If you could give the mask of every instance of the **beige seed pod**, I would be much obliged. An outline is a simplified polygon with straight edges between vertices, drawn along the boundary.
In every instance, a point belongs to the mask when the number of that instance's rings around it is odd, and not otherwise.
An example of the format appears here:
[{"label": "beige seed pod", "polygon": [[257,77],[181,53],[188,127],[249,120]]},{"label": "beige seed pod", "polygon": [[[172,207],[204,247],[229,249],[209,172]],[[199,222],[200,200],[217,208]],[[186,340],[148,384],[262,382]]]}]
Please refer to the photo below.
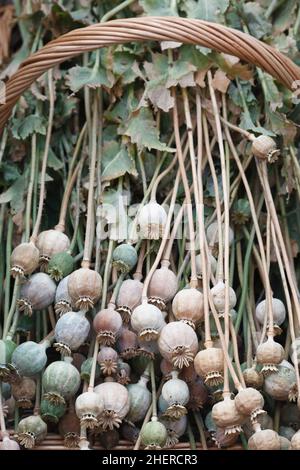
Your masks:
[{"label": "beige seed pod", "polygon": [[289,400],[292,401],[297,399],[296,374],[294,367],[287,361],[283,360],[277,367],[278,371],[268,374],[264,381],[264,391],[274,399],[280,401],[285,401]]},{"label": "beige seed pod", "polygon": [[263,365],[261,372],[264,374],[267,374],[278,371],[278,364],[283,360],[284,356],[284,350],[282,346],[274,341],[272,337],[268,337],[267,341],[259,345],[256,352],[257,363]]},{"label": "beige seed pod", "polygon": [[131,316],[133,310],[139,305],[140,305],[142,296],[143,284],[140,280],[136,279],[126,279],[122,284],[119,291],[116,304],[117,306],[117,310],[120,314],[124,323],[129,323]]},{"label": "beige seed pod", "polygon": [[192,363],[198,350],[198,341],[197,336],[193,329],[187,324],[180,322],[171,322],[164,326],[161,331],[158,343],[159,350],[163,358],[172,363],[173,367],[180,369],[187,367]]},{"label": "beige seed pod", "polygon": [[11,388],[12,386],[12,394],[16,402],[17,407],[22,408],[31,408],[33,405],[33,400],[35,396],[36,390],[36,382],[32,379],[24,376],[21,380],[16,383],[12,383]]},{"label": "beige seed pod", "polygon": [[[212,298],[212,300],[220,316],[223,316],[225,311],[225,285],[223,281],[219,281],[210,291]],[[235,307],[237,300],[235,292],[230,286],[229,289],[229,311],[233,309]]]},{"label": "beige seed pod", "polygon": [[250,416],[252,421],[256,419],[258,415],[266,413],[263,409],[264,403],[264,399],[260,392],[253,388],[247,387],[249,388],[241,389],[235,397],[234,402],[235,400],[235,405],[239,413],[243,415]]},{"label": "beige seed pod", "polygon": [[263,385],[264,381],[264,377],[260,372],[256,371],[255,367],[250,367],[252,368],[248,368],[243,371],[243,376],[247,387],[252,387],[256,389],[261,389]]},{"label": "beige seed pod", "polygon": [[[286,310],[285,306],[281,300],[276,298],[272,298],[272,308],[275,334],[278,335],[282,333],[280,326],[285,321],[286,315]],[[268,315],[267,310],[267,304],[265,299],[257,304],[255,311],[255,317],[262,326],[264,324],[265,318]]]},{"label": "beige seed pod", "polygon": [[197,373],[200,377],[202,377],[206,385],[213,386],[220,385],[223,381],[224,357],[222,349],[218,348],[211,347],[204,350],[198,352],[194,360],[194,366]]},{"label": "beige seed pod", "polygon": [[116,373],[117,372],[118,364],[118,354],[113,348],[104,346],[102,346],[98,354],[97,360],[100,367],[101,371],[104,375],[111,375]]},{"label": "beige seed pod", "polygon": [[11,257],[11,275],[14,277],[20,276],[23,277],[31,274],[37,269],[39,261],[39,250],[32,241],[28,243],[22,243],[15,248],[12,252]]},{"label": "beige seed pod", "polygon": [[268,429],[260,430],[256,432],[252,435],[248,441],[248,450],[280,450],[280,439],[278,435],[275,431]]},{"label": "beige seed pod", "polygon": [[[210,270],[210,272],[214,275],[215,275],[217,267],[217,262],[214,256],[210,253],[208,253],[208,262]],[[197,277],[200,279],[202,279],[202,258],[201,254],[197,254],[199,255],[196,255],[196,263]]]},{"label": "beige seed pod", "polygon": [[85,428],[93,429],[98,427],[98,418],[101,414],[103,410],[103,405],[100,396],[96,393],[92,391],[88,391],[83,393],[77,397],[75,404],[75,408],[77,416],[80,420],[80,424]]},{"label": "beige seed pod", "polygon": [[286,437],[282,436],[279,435],[280,443],[280,450],[291,450],[291,442]]},{"label": "beige seed pod", "polygon": [[101,294],[102,288],[102,279],[100,275],[95,271],[88,268],[80,268],[72,273],[69,277],[68,282],[68,289],[71,300],[76,309],[83,310],[88,310],[94,307],[94,306],[99,299]]},{"label": "beige seed pod", "polygon": [[300,430],[298,430],[293,436],[291,440],[291,450],[300,450]]},{"label": "beige seed pod", "polygon": [[157,240],[163,236],[164,231],[167,219],[167,214],[164,208],[159,204],[155,201],[150,201],[149,203],[142,207],[138,215],[138,223],[140,230],[140,234],[141,238],[149,239],[153,239]]},{"label": "beige seed pod", "polygon": [[131,323],[133,330],[137,332],[139,338],[149,341],[156,340],[165,324],[163,316],[160,310],[156,307],[148,303],[144,303],[139,306],[135,308],[132,314],[131,319]]},{"label": "beige seed pod", "polygon": [[93,326],[96,333],[99,343],[106,346],[113,346],[115,343],[118,336],[121,331],[122,325],[122,319],[119,313],[110,305],[109,305],[107,309],[104,309],[98,312],[93,321]]},{"label": "beige seed pod", "polygon": [[224,400],[217,403],[213,406],[212,411],[212,417],[217,427],[221,428],[225,430],[225,434],[233,434],[238,433],[242,431],[242,425],[246,418],[238,411],[236,406],[235,401],[229,398],[225,398]]},{"label": "beige seed pod", "polygon": [[265,135],[261,135],[253,139],[252,146],[252,152],[254,156],[261,160],[267,160],[268,162],[272,162],[276,161],[280,152],[276,147],[276,142],[270,137]]},{"label": "beige seed pod", "polygon": [[200,291],[194,288],[188,288],[179,291],[174,298],[172,303],[172,307],[173,313],[176,319],[184,321],[194,328],[196,323],[200,322],[203,318],[204,314],[204,310],[203,295]]},{"label": "beige seed pod", "polygon": [[[218,244],[218,225],[217,221],[212,223],[207,227],[206,232],[207,240],[209,245]],[[231,227],[229,227],[229,245],[233,244],[234,238],[234,233]],[[222,231],[224,234],[224,224],[222,224]],[[224,245],[224,241],[223,239],[223,243]]]},{"label": "beige seed pod", "polygon": [[40,257],[39,261],[43,270],[46,270],[49,261],[54,254],[63,252],[68,250],[70,246],[70,241],[66,234],[65,234],[59,230],[54,229],[50,229],[40,233],[37,239],[37,247],[40,253]]},{"label": "beige seed pod", "polygon": [[153,274],[150,281],[148,291],[148,302],[156,306],[162,310],[166,310],[166,304],[173,299],[177,291],[178,285],[177,277],[169,268],[169,261],[164,260],[161,264],[161,268],[156,270]]},{"label": "beige seed pod", "polygon": [[129,411],[130,407],[130,400],[128,391],[125,386],[118,383],[114,382],[107,381],[99,385],[94,388],[94,392],[98,394],[103,405],[103,411],[99,419],[99,424],[100,428],[104,431],[111,430],[115,428],[119,428],[122,421],[126,416]]}]

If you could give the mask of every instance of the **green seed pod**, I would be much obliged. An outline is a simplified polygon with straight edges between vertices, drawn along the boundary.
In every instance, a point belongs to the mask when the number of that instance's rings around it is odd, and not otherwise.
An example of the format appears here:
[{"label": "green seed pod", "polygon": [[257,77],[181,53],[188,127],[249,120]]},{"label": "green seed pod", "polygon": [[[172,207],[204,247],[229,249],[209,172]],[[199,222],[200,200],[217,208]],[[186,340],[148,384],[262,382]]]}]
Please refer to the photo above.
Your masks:
[{"label": "green seed pod", "polygon": [[20,379],[20,376],[32,377],[40,372],[44,367],[47,361],[46,349],[50,343],[46,342],[40,344],[30,341],[28,341],[17,346],[12,355],[11,363],[8,363],[7,366],[0,369],[0,376],[3,381],[13,382]]},{"label": "green seed pod", "polygon": [[36,444],[44,440],[46,436],[47,432],[47,427],[46,423],[42,420],[40,416],[30,416],[23,419],[19,422],[17,429],[17,438],[21,445],[28,449],[32,449]]},{"label": "green seed pod", "polygon": [[6,400],[10,399],[11,395],[11,388],[10,384],[6,383],[2,383],[1,385],[1,389],[2,397],[5,401]]},{"label": "green seed pod", "polygon": [[42,400],[41,403],[40,410],[42,419],[47,422],[51,422],[52,423],[57,424],[60,418],[65,414],[66,410],[66,404],[64,403],[54,404],[52,403],[47,400]]},{"label": "green seed pod", "polygon": [[233,222],[237,225],[243,225],[248,221],[251,214],[250,205],[247,199],[238,199],[234,204],[232,210],[232,216],[231,218]]},{"label": "green seed pod", "polygon": [[113,261],[113,265],[121,272],[126,273],[130,271],[136,265],[138,257],[136,250],[133,246],[129,244],[123,243],[114,249],[112,257]]},{"label": "green seed pod", "polygon": [[75,262],[73,258],[70,253],[66,252],[60,252],[62,253],[57,253],[53,255],[48,264],[48,272],[51,278],[57,282],[68,275],[73,271]]},{"label": "green seed pod", "polygon": [[75,395],[79,388],[80,384],[80,375],[78,371],[67,359],[64,361],[55,361],[48,366],[43,374],[42,383],[44,391],[44,398],[55,404],[65,403],[65,400]]},{"label": "green seed pod", "polygon": [[147,383],[150,378],[145,375],[140,378],[139,382],[135,384],[131,384],[126,387],[129,393],[130,401],[130,408],[126,418],[129,422],[135,423],[143,419],[146,414],[151,402],[151,394],[147,387]]},{"label": "green seed pod", "polygon": [[[94,358],[90,357],[83,362],[81,366],[80,373],[81,379],[89,383],[91,371],[93,359]],[[98,379],[100,377],[101,373],[100,368],[98,364],[96,364],[95,380],[96,379]]]},{"label": "green seed pod", "polygon": [[167,431],[164,425],[158,421],[152,421],[147,423],[143,428],[141,432],[141,439],[144,446],[146,450],[150,450],[161,449],[166,443],[168,435],[167,436]]}]

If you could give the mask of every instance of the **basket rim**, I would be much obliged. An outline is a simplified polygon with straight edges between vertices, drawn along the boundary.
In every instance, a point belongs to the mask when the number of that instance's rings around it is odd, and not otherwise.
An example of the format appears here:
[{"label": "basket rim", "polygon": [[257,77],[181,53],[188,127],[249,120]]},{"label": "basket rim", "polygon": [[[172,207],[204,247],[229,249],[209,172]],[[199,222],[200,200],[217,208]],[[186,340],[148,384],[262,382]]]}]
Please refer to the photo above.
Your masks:
[{"label": "basket rim", "polygon": [[73,30],[53,40],[25,60],[20,66],[18,71],[9,78],[5,85],[5,103],[0,105],[0,134],[1,134],[15,104],[21,96],[39,76],[56,65],[83,53],[95,50],[99,48],[131,42],[156,41],[174,41],[186,44],[200,45],[235,56],[246,62],[258,66],[270,74],[289,89],[295,91],[300,87],[300,68],[293,61],[271,46],[246,33],[215,23],[197,19],[177,17],[144,16],[140,17],[112,20]]}]

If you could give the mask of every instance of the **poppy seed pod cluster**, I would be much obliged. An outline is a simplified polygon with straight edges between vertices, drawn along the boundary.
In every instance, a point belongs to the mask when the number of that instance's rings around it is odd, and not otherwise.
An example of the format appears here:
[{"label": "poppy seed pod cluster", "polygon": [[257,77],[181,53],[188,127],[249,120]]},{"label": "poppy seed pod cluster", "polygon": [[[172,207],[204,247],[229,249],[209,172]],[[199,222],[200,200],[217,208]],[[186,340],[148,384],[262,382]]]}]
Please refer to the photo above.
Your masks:
[{"label": "poppy seed pod cluster", "polygon": [[[0,76],[7,77],[7,102],[0,106],[0,335],[0,451],[26,449],[135,450],[188,449],[300,450],[300,267],[299,246],[300,218],[299,116],[290,90],[300,76],[299,49],[300,2],[265,2],[208,2],[205,10],[201,1],[156,2],[148,0],[93,2],[69,0],[52,9],[52,2],[29,2],[12,18],[12,0],[0,8],[0,30],[5,22],[13,61],[0,55]],[[36,53],[11,77],[17,61],[30,47]],[[93,22],[98,15],[100,24],[74,30],[76,24]],[[242,26],[262,37],[262,42],[239,31]],[[63,37],[56,37],[62,29],[73,29]],[[33,92],[20,99],[19,94],[27,88]],[[41,70],[49,72],[34,84]],[[286,49],[291,61],[277,49]],[[71,70],[61,65],[68,58]],[[84,50],[84,61],[75,55]],[[4,126],[13,105],[13,116]],[[95,51],[97,41],[103,52]],[[247,60],[256,66],[248,68]]]}]

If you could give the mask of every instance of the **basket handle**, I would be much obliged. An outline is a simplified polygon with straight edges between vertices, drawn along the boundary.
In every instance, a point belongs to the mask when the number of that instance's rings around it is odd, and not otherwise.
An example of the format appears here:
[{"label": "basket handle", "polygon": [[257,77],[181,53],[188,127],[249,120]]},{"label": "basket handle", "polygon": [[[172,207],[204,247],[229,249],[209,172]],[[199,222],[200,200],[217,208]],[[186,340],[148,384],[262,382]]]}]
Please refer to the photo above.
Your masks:
[{"label": "basket handle", "polygon": [[84,52],[91,51],[103,47],[135,41],[142,42],[147,40],[164,41],[173,41],[204,46],[214,50],[236,56],[249,63],[259,66],[291,90],[296,90],[300,83],[300,68],[274,48],[245,33],[218,24],[200,20],[177,17],[140,17],[108,21],[110,22],[101,23],[74,30],[52,41],[24,61],[17,72],[10,78],[6,84],[5,96],[6,100],[5,104],[0,105],[0,134],[14,106],[22,94],[39,76],[52,67]]}]

